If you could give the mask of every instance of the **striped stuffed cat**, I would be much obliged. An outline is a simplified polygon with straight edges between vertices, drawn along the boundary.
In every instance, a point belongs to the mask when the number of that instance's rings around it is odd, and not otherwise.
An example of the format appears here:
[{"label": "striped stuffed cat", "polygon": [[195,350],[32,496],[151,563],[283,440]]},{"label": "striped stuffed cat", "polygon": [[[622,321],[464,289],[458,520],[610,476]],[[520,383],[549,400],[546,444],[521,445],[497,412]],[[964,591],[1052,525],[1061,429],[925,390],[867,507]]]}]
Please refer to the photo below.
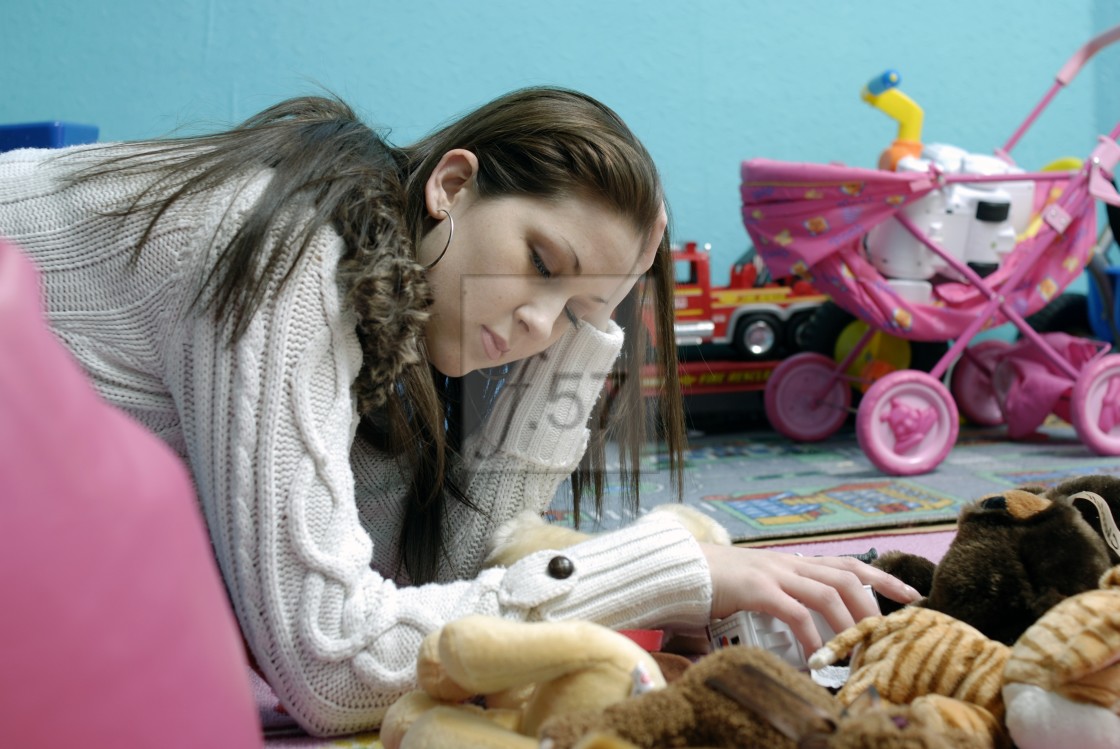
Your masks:
[{"label": "striped stuffed cat", "polygon": [[810,668],[818,669],[851,656],[851,675],[837,696],[842,704],[853,704],[872,690],[890,703],[929,708],[940,714],[944,723],[984,738],[993,749],[1009,747],[1012,741],[1020,749],[1075,747],[1079,749],[1115,749],[1120,746],[1120,569],[1117,565],[1101,576],[1098,588],[1063,599],[1023,633],[1011,647],[988,638],[973,627],[942,612],[919,607],[907,607],[887,615],[866,619],[835,637],[809,658]]},{"label": "striped stuffed cat", "polygon": [[1012,738],[1020,749],[1068,746],[1080,749],[1120,748],[1120,566],[1116,566],[1102,577],[1100,590],[1089,591],[1067,599],[1050,610],[1022,635],[1012,648],[1004,673],[1003,699],[1006,705],[1006,723]]}]

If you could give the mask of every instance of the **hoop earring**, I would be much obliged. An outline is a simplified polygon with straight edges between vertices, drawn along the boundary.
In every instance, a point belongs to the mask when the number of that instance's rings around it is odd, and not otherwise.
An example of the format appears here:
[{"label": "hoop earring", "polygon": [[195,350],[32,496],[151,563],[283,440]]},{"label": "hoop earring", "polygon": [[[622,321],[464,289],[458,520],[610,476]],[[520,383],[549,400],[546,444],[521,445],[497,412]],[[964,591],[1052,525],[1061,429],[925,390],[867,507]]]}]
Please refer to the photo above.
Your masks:
[{"label": "hoop earring", "polygon": [[454,232],[454,221],[452,215],[445,209],[440,209],[447,217],[449,224],[449,234],[445,246],[437,258],[432,262],[424,267],[425,271],[433,267],[441,260],[446,253],[450,245]]}]

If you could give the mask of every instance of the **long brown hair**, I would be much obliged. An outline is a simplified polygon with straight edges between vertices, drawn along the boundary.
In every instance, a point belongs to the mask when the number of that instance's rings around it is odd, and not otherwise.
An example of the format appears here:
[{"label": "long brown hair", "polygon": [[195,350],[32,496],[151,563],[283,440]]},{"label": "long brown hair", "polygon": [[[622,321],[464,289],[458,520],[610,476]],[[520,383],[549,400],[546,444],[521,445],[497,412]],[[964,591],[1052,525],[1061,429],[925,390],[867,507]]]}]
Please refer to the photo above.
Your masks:
[{"label": "long brown hair", "polygon": [[[444,520],[447,501],[459,501],[484,512],[449,478],[449,461],[458,448],[463,407],[459,384],[436,375],[427,364],[420,334],[431,297],[425,274],[415,260],[415,246],[435,224],[425,210],[423,187],[442,155],[453,148],[469,149],[478,159],[477,188],[481,196],[577,197],[595,200],[626,218],[643,234],[654,226],[664,199],[658,173],[648,152],[615,113],[589,96],[561,88],[535,87],[509,93],[467,114],[412,145],[395,149],[383,136],[362,123],[349,106],[331,97],[303,97],[279,103],[226,132],[142,144],[87,171],[82,179],[119,171],[147,171],[162,175],[125,210],[151,209],[152,217],[138,253],[162,214],[175,202],[222,183],[267,168],[273,170],[271,181],[199,290],[196,302],[231,325],[233,341],[244,332],[277,272],[286,280],[316,232],[329,224],[342,236],[348,248],[339,269],[349,303],[357,313],[365,363],[354,387],[365,431],[379,437],[378,443],[397,452],[413,481],[400,536],[401,561],[413,583],[433,581],[444,553]],[[605,443],[614,438],[620,446],[622,493],[632,512],[638,508],[640,453],[650,434],[640,369],[652,357],[659,371],[657,428],[665,442],[674,481],[680,491],[684,431],[673,326],[673,275],[667,235],[646,278],[616,310],[616,318],[627,332],[623,351],[610,378],[610,397],[599,399],[589,422],[592,443],[570,481],[576,518],[585,492],[592,490],[596,512],[601,511],[606,475]],[[295,252],[260,255],[265,239],[277,232]],[[650,307],[656,345],[651,349],[644,317]]]}]

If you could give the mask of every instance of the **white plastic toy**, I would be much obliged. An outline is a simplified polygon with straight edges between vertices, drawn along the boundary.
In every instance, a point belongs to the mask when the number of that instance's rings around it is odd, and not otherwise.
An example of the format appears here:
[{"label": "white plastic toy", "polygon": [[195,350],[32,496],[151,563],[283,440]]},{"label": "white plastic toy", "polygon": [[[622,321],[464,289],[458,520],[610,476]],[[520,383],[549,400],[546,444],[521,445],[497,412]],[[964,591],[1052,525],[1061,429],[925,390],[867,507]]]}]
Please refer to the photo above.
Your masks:
[{"label": "white plastic toy", "polygon": [[[740,611],[726,618],[713,621],[709,626],[709,636],[712,647],[716,649],[738,645],[744,645],[762,648],[772,652],[803,671],[808,671],[807,658],[802,647],[787,624],[772,616],[757,612]],[[813,620],[823,642],[828,642],[837,634],[819,613],[812,612]],[[875,596],[871,586],[864,586],[865,593],[875,602]]]}]

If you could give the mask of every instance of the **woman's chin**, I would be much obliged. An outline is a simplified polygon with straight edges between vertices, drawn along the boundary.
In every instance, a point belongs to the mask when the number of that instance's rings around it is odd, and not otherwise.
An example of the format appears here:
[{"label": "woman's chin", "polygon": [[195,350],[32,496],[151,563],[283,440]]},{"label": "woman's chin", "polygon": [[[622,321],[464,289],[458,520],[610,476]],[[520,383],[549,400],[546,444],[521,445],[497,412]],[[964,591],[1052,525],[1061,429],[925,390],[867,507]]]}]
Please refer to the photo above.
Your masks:
[{"label": "woman's chin", "polygon": [[429,362],[432,367],[442,375],[448,377],[461,377],[475,369],[466,366],[459,357],[452,358],[438,357],[429,357]]}]

